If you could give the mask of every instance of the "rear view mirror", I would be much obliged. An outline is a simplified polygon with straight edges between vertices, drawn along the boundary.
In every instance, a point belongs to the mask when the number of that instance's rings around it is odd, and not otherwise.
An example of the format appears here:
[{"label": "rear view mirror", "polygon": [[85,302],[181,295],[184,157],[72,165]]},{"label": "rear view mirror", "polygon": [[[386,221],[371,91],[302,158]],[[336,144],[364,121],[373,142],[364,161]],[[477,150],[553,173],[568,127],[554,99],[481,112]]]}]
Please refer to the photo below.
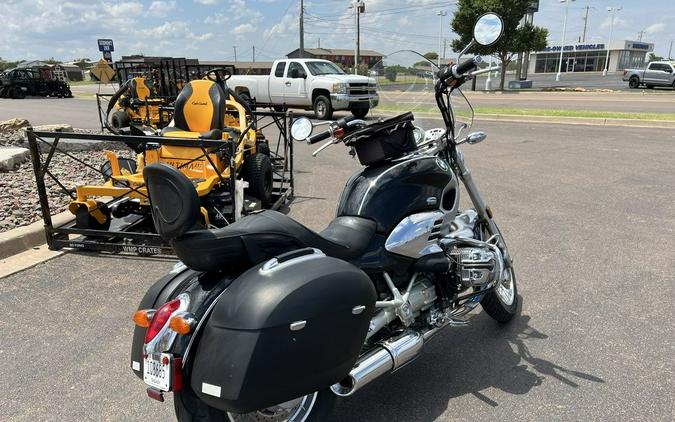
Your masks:
[{"label": "rear view mirror", "polygon": [[465,138],[456,143],[458,145],[465,143],[472,145],[479,143],[485,140],[487,136],[485,132],[480,131],[478,132],[473,132],[471,133]]},{"label": "rear view mirror", "polygon": [[489,12],[479,17],[474,27],[473,35],[476,42],[482,46],[488,46],[493,44],[499,40],[503,32],[503,22],[500,16],[494,13]]},{"label": "rear view mirror", "polygon": [[296,119],[293,123],[291,127],[291,135],[294,140],[303,141],[309,137],[313,131],[313,127],[312,123],[307,117],[301,117]]}]

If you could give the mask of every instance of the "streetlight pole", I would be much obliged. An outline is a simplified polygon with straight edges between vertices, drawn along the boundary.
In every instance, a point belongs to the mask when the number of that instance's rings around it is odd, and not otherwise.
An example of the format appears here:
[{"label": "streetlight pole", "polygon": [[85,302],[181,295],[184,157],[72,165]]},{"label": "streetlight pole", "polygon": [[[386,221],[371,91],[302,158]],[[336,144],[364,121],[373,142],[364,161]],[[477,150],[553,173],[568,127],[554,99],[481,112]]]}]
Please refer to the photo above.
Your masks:
[{"label": "streetlight pole", "polygon": [[439,45],[437,61],[437,65],[440,69],[441,63],[442,42],[443,24],[443,17],[447,15],[447,11],[439,11],[435,14],[440,17],[439,18]]},{"label": "streetlight pole", "polygon": [[560,0],[561,3],[565,1],[565,9],[563,25],[562,40],[561,44],[560,57],[559,66],[558,71],[556,75],[556,81],[560,81],[561,76],[562,66],[563,55],[565,44],[566,28],[567,16],[568,18],[569,3],[575,0]]},{"label": "streetlight pole", "polygon": [[609,41],[608,41],[606,58],[605,65],[603,72],[603,76],[606,76],[608,72],[609,58],[610,49],[612,40],[614,19],[615,17],[615,12],[622,10],[622,7],[608,7],[606,11],[611,12],[610,29]]}]

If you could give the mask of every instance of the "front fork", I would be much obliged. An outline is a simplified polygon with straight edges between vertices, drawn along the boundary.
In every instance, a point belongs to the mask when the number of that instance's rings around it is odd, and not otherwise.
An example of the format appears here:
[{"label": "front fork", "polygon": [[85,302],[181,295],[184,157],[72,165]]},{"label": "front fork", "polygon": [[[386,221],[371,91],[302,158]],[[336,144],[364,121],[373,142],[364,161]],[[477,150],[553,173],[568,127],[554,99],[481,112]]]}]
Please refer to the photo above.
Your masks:
[{"label": "front fork", "polygon": [[465,164],[463,152],[457,147],[455,147],[453,157],[456,172],[464,185],[471,200],[480,218],[480,221],[485,223],[490,236],[497,235],[497,245],[502,252],[506,263],[509,267],[512,262],[505,242],[483,200],[469,170]]}]

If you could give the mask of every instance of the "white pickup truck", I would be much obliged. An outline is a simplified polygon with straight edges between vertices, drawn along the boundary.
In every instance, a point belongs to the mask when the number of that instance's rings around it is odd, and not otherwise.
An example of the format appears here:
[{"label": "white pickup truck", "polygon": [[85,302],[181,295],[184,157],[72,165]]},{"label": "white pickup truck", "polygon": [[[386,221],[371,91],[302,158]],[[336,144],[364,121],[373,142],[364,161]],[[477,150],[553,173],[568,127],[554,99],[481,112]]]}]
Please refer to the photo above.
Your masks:
[{"label": "white pickup truck", "polygon": [[276,109],[299,108],[314,111],[317,119],[331,119],[334,110],[350,110],[355,117],[364,118],[370,109],[378,105],[379,100],[374,79],[364,76],[347,74],[335,64],[327,60],[311,59],[284,59],[275,61],[270,76],[254,75],[233,75],[226,84],[239,95],[253,99],[258,104],[270,104]]},{"label": "white pickup truck", "polygon": [[643,84],[648,88],[652,88],[655,86],[671,86],[675,89],[675,61],[655,61],[649,63],[646,69],[625,69],[623,75],[623,81],[629,81],[629,87],[634,89]]}]

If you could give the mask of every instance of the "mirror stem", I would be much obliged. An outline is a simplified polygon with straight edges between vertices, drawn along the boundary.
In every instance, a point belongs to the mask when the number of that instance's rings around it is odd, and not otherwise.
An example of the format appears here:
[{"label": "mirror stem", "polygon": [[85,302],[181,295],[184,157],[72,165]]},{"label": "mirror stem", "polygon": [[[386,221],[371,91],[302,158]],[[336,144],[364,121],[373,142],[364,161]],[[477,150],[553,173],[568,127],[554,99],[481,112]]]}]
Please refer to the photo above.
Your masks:
[{"label": "mirror stem", "polygon": [[457,64],[460,64],[460,60],[463,55],[471,48],[475,45],[476,42],[475,39],[471,39],[473,40],[468,44],[465,47],[459,54],[457,60]]}]

